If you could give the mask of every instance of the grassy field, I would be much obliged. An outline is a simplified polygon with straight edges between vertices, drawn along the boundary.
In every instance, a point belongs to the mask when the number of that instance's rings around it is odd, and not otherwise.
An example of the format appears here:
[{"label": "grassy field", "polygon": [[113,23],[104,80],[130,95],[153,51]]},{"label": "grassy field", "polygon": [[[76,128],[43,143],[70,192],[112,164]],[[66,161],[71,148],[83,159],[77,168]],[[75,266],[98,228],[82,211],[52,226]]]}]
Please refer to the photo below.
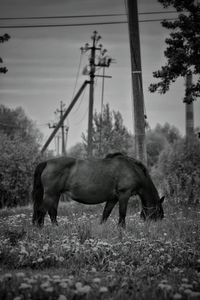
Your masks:
[{"label": "grassy field", "polygon": [[95,206],[86,206],[75,203],[60,203],[58,215],[59,227],[52,227],[48,217],[46,217],[44,229],[40,230],[31,225],[32,207],[27,207],[12,209],[4,209],[0,211],[0,299],[13,299],[18,300],[32,299],[36,300],[51,299],[65,300],[74,299],[134,299],[139,300],[146,299],[150,300],[165,299],[200,299],[200,208],[179,208],[171,207],[165,203],[165,220],[154,223],[144,223],[139,216],[139,209],[129,205],[127,219],[127,227],[125,231],[119,231],[117,226],[118,216],[117,207],[105,225],[99,225],[103,207],[99,205]]}]

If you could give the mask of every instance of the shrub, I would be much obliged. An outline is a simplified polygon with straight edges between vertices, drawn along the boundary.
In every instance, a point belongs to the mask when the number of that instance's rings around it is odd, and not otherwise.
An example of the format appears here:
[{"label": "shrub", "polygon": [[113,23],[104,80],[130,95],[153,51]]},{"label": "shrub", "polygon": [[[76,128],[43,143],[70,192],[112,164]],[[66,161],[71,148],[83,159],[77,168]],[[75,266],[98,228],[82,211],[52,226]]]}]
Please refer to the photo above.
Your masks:
[{"label": "shrub", "polygon": [[195,139],[193,143],[190,146],[186,144],[185,140],[182,139],[173,144],[168,144],[165,148],[161,153],[157,164],[152,171],[152,175],[156,184],[159,186],[163,193],[171,199],[173,203],[193,204],[197,204],[200,199],[200,145],[199,141]]},{"label": "shrub", "polygon": [[38,154],[38,147],[32,143],[26,143],[20,136],[16,136],[11,139],[10,137],[5,134],[0,134],[0,154],[1,152],[0,161],[0,208],[5,206],[9,206],[24,205],[28,203],[31,197],[29,197],[32,184],[33,176],[34,169],[37,162],[36,158]]}]

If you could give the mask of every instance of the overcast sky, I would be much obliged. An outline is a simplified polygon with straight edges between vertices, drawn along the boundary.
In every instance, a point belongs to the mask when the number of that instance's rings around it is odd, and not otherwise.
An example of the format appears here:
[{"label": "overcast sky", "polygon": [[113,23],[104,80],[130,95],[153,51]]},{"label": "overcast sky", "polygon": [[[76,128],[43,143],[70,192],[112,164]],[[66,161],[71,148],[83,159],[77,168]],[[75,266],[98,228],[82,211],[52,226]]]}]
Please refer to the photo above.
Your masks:
[{"label": "overcast sky", "polygon": [[[129,43],[127,24],[116,24],[114,25],[99,25],[64,27],[0,29],[0,35],[7,33],[12,37],[9,41],[1,45],[0,55],[8,69],[8,73],[0,77],[0,103],[12,108],[21,106],[32,120],[36,121],[39,129],[44,133],[44,141],[52,131],[48,129],[47,123],[55,120],[54,112],[59,106],[61,99],[68,106],[73,96],[80,58],[80,47],[87,42],[91,43],[91,35],[95,29],[102,37],[101,43],[108,51],[109,55],[117,61],[106,70],[106,74],[112,76],[112,79],[106,79],[105,86],[104,103],[109,103],[111,108],[120,111],[129,130],[133,133],[132,107],[131,74]],[[184,135],[185,127],[185,118],[184,105],[182,101],[184,94],[184,83],[183,79],[178,80],[166,95],[161,95],[157,93],[152,94],[148,91],[148,87],[151,82],[156,82],[151,73],[159,69],[165,62],[163,51],[165,47],[164,41],[168,34],[167,30],[163,29],[159,22],[140,22],[140,36],[145,106],[149,124],[153,128],[158,123],[163,124],[167,122],[177,127]],[[125,0],[16,0],[1,0],[0,18],[5,17],[59,16],[125,13]],[[81,133],[87,131],[88,88],[75,106],[68,119],[69,130],[68,147],[81,140]],[[126,21],[126,16],[113,17],[62,19],[34,20],[12,20],[6,21],[0,20],[0,25],[37,24],[60,24],[114,21]],[[156,0],[139,0],[138,5],[139,13],[146,12],[165,11]],[[100,111],[102,79],[98,78],[95,85],[95,110]],[[82,75],[82,70],[88,62],[88,56],[83,54],[76,90],[80,87],[87,76]],[[141,20],[173,17],[177,15],[163,14],[161,15],[139,15]],[[200,101],[194,103],[195,115],[195,126],[200,126]]]}]

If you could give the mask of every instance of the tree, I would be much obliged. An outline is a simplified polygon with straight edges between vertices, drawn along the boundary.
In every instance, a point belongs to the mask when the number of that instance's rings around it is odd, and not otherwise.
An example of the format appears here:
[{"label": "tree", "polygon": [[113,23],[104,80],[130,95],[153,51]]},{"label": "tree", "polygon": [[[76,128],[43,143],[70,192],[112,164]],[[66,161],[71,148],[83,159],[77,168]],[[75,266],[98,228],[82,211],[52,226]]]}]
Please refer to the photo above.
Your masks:
[{"label": "tree", "polygon": [[174,203],[178,203],[193,204],[200,203],[200,141],[196,138],[190,148],[187,147],[187,144],[184,139],[180,139],[173,144],[169,144],[164,148],[159,157],[157,165],[153,168],[152,173],[153,178],[157,185],[168,198]]},{"label": "tree", "polygon": [[[11,37],[7,34],[2,35],[4,36],[0,36],[0,43],[3,43],[9,40],[10,38]],[[4,73],[4,74],[8,71],[6,67],[0,67],[0,73]],[[3,60],[0,56],[0,63],[3,63]]]},{"label": "tree", "polygon": [[27,118],[22,108],[19,108],[12,110],[2,105],[0,107],[0,185],[0,208],[6,206],[24,205],[30,201],[30,192],[32,184],[34,170],[36,165],[40,160],[39,143],[41,139],[41,134],[35,126],[33,122]]},{"label": "tree", "polygon": [[76,144],[70,148],[67,154],[69,156],[71,156],[75,158],[80,159],[86,158],[87,154],[85,149],[84,144],[79,142],[79,143]]},{"label": "tree", "polygon": [[146,136],[147,149],[148,165],[149,167],[153,167],[157,163],[159,156],[162,151],[168,144],[172,144],[181,138],[179,131],[175,126],[171,126],[169,123],[165,123],[163,126],[159,124],[158,123],[154,129],[152,129],[148,130]]},{"label": "tree", "polygon": [[[150,84],[149,90],[153,92],[157,91],[164,94],[169,90],[171,83],[175,82],[178,77],[184,77],[191,74],[198,75],[200,74],[200,25],[200,4],[195,0],[157,0],[166,8],[173,5],[179,14],[177,20],[173,21],[169,21],[165,20],[162,22],[162,26],[171,30],[170,36],[165,40],[167,47],[164,54],[167,59],[166,65],[162,66],[160,70],[153,72],[154,77],[161,80],[157,83]],[[185,96],[184,100],[186,101],[190,96],[193,100],[200,96],[200,81],[199,76],[191,86],[186,88]]]},{"label": "tree", "polygon": [[[127,129],[124,125],[122,116],[120,112],[111,111],[108,103],[103,108],[103,112],[102,114],[95,112],[93,119],[93,157],[103,157],[110,152],[126,152],[132,156],[134,152],[133,147],[133,136],[129,133]],[[87,137],[84,133],[82,136],[83,140],[86,149],[87,151]]]},{"label": "tree", "polygon": [[36,142],[39,148],[40,141],[41,143],[42,136],[40,132],[36,127],[33,121],[29,119],[26,115],[24,111],[21,107],[19,107],[13,110],[3,105],[0,105],[0,131],[9,136],[12,140],[15,136],[19,136],[27,142],[27,143]]}]

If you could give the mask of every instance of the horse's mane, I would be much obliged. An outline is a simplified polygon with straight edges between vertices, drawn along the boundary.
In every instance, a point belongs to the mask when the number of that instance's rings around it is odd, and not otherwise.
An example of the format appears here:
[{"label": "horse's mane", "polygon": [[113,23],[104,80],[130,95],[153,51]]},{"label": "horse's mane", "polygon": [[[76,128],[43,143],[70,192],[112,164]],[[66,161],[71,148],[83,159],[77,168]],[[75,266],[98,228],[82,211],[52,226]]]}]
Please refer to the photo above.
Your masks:
[{"label": "horse's mane", "polygon": [[146,167],[145,167],[143,163],[136,159],[120,152],[116,152],[114,153],[110,153],[105,156],[105,159],[110,158],[114,158],[120,156],[127,160],[128,161],[133,163],[140,167],[146,176],[148,176],[148,171]]},{"label": "horse's mane", "polygon": [[126,156],[122,153],[120,152],[116,152],[114,153],[110,153],[105,156],[105,159],[109,158],[113,158],[117,156]]}]

